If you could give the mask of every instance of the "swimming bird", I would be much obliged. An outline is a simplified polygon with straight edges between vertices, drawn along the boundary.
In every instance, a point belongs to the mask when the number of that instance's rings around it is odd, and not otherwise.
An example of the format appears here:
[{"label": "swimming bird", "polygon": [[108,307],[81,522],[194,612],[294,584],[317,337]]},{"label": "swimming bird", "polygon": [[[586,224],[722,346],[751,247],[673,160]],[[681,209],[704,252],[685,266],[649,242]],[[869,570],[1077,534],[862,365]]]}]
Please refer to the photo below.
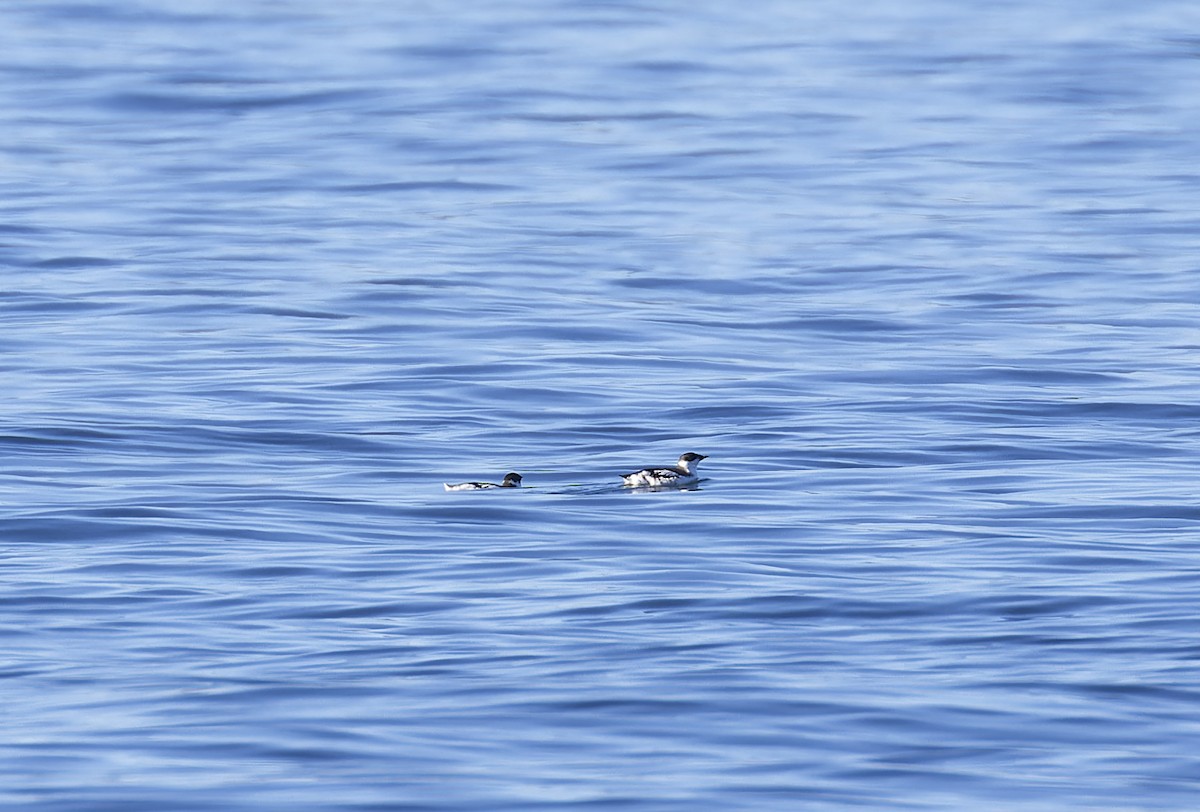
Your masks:
[{"label": "swimming bird", "polygon": [[517,488],[521,487],[522,477],[519,473],[511,472],[506,474],[501,484],[486,482],[467,482],[455,484],[444,483],[444,490],[449,491],[472,490],[502,488]]},{"label": "swimming bird", "polygon": [[621,475],[625,485],[648,487],[673,486],[692,484],[698,480],[696,470],[700,461],[706,459],[706,455],[688,452],[679,457],[677,466],[671,467],[649,467],[627,474]]}]

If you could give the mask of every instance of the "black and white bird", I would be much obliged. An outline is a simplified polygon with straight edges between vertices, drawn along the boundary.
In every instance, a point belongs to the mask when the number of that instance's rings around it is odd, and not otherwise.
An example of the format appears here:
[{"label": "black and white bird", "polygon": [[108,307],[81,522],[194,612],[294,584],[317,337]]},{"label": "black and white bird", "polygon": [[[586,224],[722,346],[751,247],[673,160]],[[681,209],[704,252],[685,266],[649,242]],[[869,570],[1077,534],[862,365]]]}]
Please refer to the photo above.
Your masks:
[{"label": "black and white bird", "polygon": [[697,469],[699,462],[706,459],[706,455],[688,452],[681,455],[676,466],[672,467],[649,467],[627,474],[621,475],[625,485],[637,487],[647,487],[680,486],[694,483],[698,480]]},{"label": "black and white bird", "polygon": [[522,477],[519,473],[511,472],[505,475],[502,482],[498,484],[489,482],[467,482],[455,484],[444,483],[444,489],[447,491],[458,491],[488,489],[503,488],[517,488],[521,487]]}]

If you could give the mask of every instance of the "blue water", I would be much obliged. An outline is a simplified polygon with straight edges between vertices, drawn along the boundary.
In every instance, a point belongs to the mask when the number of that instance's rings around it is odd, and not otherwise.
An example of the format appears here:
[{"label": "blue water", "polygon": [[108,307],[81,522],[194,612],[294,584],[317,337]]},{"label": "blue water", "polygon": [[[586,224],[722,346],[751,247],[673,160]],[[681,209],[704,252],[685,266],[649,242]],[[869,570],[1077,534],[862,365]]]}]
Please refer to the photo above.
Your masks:
[{"label": "blue water", "polygon": [[[1200,504],[1196,493],[1200,376],[1200,7],[1185,0],[1014,2],[516,2],[12,0],[0,14],[0,365],[0,807],[41,812],[381,810],[1192,810],[1200,796]],[[625,492],[615,474],[691,452],[710,455],[695,490]],[[521,491],[443,493],[442,481],[498,478],[511,469],[526,477]]]}]

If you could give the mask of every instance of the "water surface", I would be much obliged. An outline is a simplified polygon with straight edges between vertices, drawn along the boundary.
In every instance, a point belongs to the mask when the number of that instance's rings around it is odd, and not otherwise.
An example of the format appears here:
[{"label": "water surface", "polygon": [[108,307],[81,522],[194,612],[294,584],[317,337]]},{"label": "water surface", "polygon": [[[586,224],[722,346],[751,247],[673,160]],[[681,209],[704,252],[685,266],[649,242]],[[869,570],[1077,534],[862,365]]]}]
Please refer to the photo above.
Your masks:
[{"label": "water surface", "polygon": [[[0,31],[3,146],[0,442],[0,635],[4,640],[0,805],[39,812],[270,810],[1192,809],[1200,785],[1195,466],[1200,232],[1196,201],[1200,15],[1187,3],[859,3],[457,3],[138,3],[10,2]],[[616,474],[691,451],[709,454],[697,489],[654,493],[624,491]],[[443,493],[441,482],[498,478],[511,469],[526,477],[521,491]]]}]

